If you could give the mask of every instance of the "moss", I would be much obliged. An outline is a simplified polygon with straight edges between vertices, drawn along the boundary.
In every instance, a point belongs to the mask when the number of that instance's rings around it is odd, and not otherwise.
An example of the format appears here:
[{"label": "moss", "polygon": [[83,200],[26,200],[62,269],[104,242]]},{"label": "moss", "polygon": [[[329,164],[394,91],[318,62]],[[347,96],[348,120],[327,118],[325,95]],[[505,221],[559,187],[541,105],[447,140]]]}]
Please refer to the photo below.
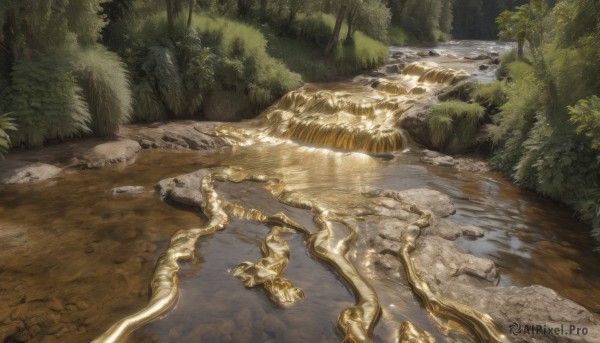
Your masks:
[{"label": "moss", "polygon": [[470,104],[459,101],[447,101],[435,105],[430,108],[428,119],[427,121],[430,133],[430,138],[434,148],[451,153],[458,153],[466,150],[475,144],[475,138],[479,125],[483,118],[485,111],[483,107],[478,104]]}]

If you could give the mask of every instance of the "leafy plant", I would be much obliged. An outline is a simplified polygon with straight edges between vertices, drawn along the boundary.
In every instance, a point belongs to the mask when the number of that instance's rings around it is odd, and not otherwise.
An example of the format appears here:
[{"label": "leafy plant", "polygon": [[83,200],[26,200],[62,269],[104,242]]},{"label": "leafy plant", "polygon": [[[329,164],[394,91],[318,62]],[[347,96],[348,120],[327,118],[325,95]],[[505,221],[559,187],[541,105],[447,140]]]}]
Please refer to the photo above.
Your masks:
[{"label": "leafy plant", "polygon": [[15,123],[14,125],[13,120],[10,116],[10,113],[5,113],[7,114],[0,115],[0,158],[7,152],[10,147],[11,142],[9,137],[8,131],[14,131],[17,129]]}]

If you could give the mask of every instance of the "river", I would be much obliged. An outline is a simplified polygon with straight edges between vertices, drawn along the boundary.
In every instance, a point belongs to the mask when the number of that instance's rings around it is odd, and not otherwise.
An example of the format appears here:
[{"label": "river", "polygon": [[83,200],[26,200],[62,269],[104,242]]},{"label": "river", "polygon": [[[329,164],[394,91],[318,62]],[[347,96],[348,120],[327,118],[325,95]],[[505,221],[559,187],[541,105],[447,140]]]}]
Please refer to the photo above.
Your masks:
[{"label": "river", "polygon": [[[274,194],[284,194],[346,217],[367,207],[363,195],[375,189],[403,190],[428,188],[449,195],[457,210],[451,221],[482,228],[485,235],[477,239],[461,237],[455,243],[472,255],[492,260],[500,271],[499,287],[542,285],[600,314],[600,266],[588,225],[579,222],[571,211],[557,203],[517,187],[494,172],[475,173],[421,162],[421,149],[396,127],[397,116],[407,104],[430,101],[435,91],[456,74],[438,73],[425,80],[410,74],[365,75],[346,82],[306,86],[288,95],[256,121],[220,127],[218,134],[230,140],[233,146],[212,151],[142,150],[134,161],[93,170],[70,169],[55,179],[32,184],[0,186],[0,331],[8,342],[86,342],[102,335],[113,323],[145,307],[148,297],[148,289],[158,257],[168,249],[171,236],[178,230],[204,227],[209,222],[201,210],[161,200],[154,187],[158,181],[205,168],[233,168],[253,177],[268,175],[262,180],[218,179],[213,188],[223,203],[230,202],[270,214],[280,212],[304,226],[312,235],[321,229],[312,221],[316,213],[289,201],[278,201]],[[271,236],[288,242],[289,262],[281,274],[304,294],[303,300],[282,306],[271,299],[262,287],[247,288],[231,273],[241,262],[261,260],[261,245],[273,226],[231,215],[223,231],[198,238],[192,262],[180,262],[177,275],[179,291],[175,306],[129,335],[128,342],[340,342],[345,336],[336,321],[342,312],[360,298],[340,266],[322,259],[309,248],[308,236],[293,231]],[[470,335],[454,337],[426,308],[408,284],[399,283],[396,277],[374,272],[368,257],[373,251],[361,238],[361,231],[370,229],[361,223],[357,247],[351,247],[346,257],[376,294],[383,309],[371,332],[375,342],[397,342],[400,323],[407,320],[439,341],[460,341]],[[458,70],[484,83],[493,80],[493,70],[478,71],[478,63],[462,57],[502,52],[510,46],[493,42],[449,42],[433,47],[391,48],[389,52],[418,56],[419,52],[432,50],[436,53],[418,60]],[[134,196],[112,196],[110,189],[127,185],[143,186],[145,191]],[[346,229],[333,227],[334,243],[339,245]]]}]

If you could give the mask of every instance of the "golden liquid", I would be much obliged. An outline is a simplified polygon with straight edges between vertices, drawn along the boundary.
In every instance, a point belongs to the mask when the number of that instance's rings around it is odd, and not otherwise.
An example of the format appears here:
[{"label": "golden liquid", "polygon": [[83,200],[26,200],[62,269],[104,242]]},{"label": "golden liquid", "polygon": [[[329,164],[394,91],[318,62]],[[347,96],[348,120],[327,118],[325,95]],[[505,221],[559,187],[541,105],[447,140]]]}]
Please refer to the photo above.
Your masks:
[{"label": "golden liquid", "polygon": [[[503,331],[487,315],[433,293],[410,261],[410,253],[421,227],[427,227],[431,214],[390,192],[373,196],[372,189],[432,188],[450,194],[458,205],[457,220],[485,227],[488,235],[480,241],[458,241],[466,249],[495,259],[505,276],[502,285],[538,283],[549,286],[597,311],[600,305],[589,302],[590,294],[598,294],[600,274],[586,237],[586,229],[553,204],[521,191],[493,176],[481,176],[423,164],[410,151],[410,141],[396,124],[408,107],[427,101],[427,93],[442,83],[452,83],[464,73],[437,67],[426,69],[414,66],[405,75],[380,80],[379,84],[351,83],[309,85],[282,98],[255,121],[221,127],[216,133],[230,140],[235,146],[215,153],[143,151],[135,164],[96,171],[77,171],[42,186],[9,186],[0,191],[0,224],[8,241],[21,240],[22,246],[4,245],[4,261],[12,254],[45,261],[46,272],[11,259],[9,270],[32,271],[28,276],[12,271],[7,277],[12,285],[25,282],[31,294],[41,279],[57,288],[41,287],[41,292],[87,299],[91,308],[79,312],[77,322],[92,322],[80,334],[67,336],[61,341],[132,342],[224,342],[309,341],[332,342],[422,342],[443,341],[446,334],[439,325],[448,319],[457,324],[454,330],[468,334],[475,341],[504,342]],[[404,226],[405,242],[399,253],[409,285],[403,286],[393,279],[373,278],[372,268],[361,258],[371,253],[361,240],[365,219],[374,215],[375,204],[389,198],[419,219]],[[113,199],[103,193],[112,187],[127,184],[150,186],[160,179],[215,166],[199,186],[207,200],[202,214],[160,203],[152,192],[133,198]],[[546,270],[545,260],[566,258],[571,269]],[[392,160],[372,157],[372,153],[396,153]],[[577,275],[565,283],[556,283],[559,274]],[[506,237],[514,226],[520,227],[521,237]],[[20,290],[14,287],[4,297],[18,299]],[[142,258],[139,268],[130,266],[133,256]],[[85,243],[97,248],[93,253],[83,251]],[[156,247],[150,253],[144,248],[149,241]],[[151,297],[147,302],[145,287],[151,285]],[[561,227],[566,223],[575,228],[567,233]],[[542,227],[534,225],[541,217],[546,221]],[[518,253],[512,248],[516,238],[520,246]],[[137,235],[122,234],[133,227]],[[115,283],[113,278],[124,278],[125,283]]]}]

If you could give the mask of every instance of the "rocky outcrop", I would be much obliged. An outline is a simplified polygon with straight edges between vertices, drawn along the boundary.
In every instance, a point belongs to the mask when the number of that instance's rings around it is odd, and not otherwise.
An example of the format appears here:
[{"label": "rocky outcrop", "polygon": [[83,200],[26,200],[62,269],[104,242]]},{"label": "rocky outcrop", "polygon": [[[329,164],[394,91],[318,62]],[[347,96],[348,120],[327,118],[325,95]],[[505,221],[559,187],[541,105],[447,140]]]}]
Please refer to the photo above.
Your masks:
[{"label": "rocky outcrop", "polygon": [[[410,254],[420,275],[437,295],[454,301],[490,315],[502,333],[512,342],[600,342],[600,323],[597,317],[582,306],[561,296],[551,289],[537,285],[526,287],[497,287],[501,275],[492,260],[470,255],[451,242],[461,236],[475,238],[483,236],[483,229],[471,226],[464,226],[440,217],[436,210],[445,200],[440,203],[444,196],[433,191],[422,193],[417,190],[410,190],[411,200],[420,193],[424,198],[431,197],[431,201],[414,201],[424,209],[428,209],[435,213],[430,225],[422,230],[416,242],[416,250]],[[396,278],[400,284],[407,284],[402,265],[395,260],[402,245],[403,222],[382,220],[377,223],[371,235],[371,246],[377,252],[372,261],[376,273],[383,273],[381,277]],[[415,217],[408,216],[406,220],[415,220]],[[535,326],[533,330],[538,332],[532,332],[531,324]]]},{"label": "rocky outcrop", "polygon": [[225,140],[211,134],[212,130],[222,123],[215,122],[179,121],[168,123],[157,123],[149,125],[140,124],[123,126],[119,132],[119,136],[128,139],[137,141],[144,149],[153,148],[180,149],[206,150],[211,149],[216,149],[228,145]]},{"label": "rocky outcrop", "polygon": [[0,184],[15,184],[46,180],[54,177],[60,173],[62,169],[52,165],[38,162],[32,162],[13,160],[0,160]]}]

